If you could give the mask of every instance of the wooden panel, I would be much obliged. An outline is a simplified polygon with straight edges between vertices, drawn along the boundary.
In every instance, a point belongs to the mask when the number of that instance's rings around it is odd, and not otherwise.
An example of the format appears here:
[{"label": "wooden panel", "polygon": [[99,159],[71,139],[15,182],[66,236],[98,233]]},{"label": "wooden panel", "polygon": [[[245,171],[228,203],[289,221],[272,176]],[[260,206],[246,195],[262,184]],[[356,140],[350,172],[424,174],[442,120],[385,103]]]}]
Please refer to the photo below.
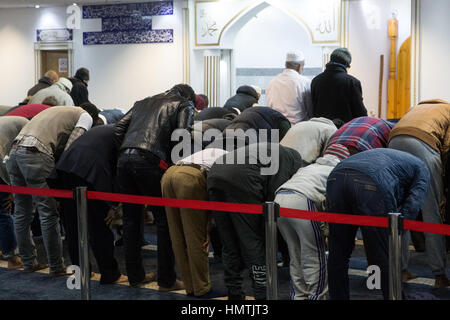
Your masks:
[{"label": "wooden panel", "polygon": [[57,72],[60,77],[64,77],[68,78],[68,67],[69,69],[68,62],[69,64],[68,57],[68,50],[47,50],[41,52],[42,76],[46,71],[51,69]]},{"label": "wooden panel", "polygon": [[410,90],[411,68],[411,37],[408,37],[402,45],[399,52],[398,59],[397,89],[396,96],[396,118],[400,118],[409,110],[410,106]]},{"label": "wooden panel", "polygon": [[389,119],[396,118],[396,106],[395,108],[396,100],[396,91],[397,87],[396,74],[396,59],[397,55],[396,50],[396,41],[398,34],[398,21],[394,18],[389,19],[388,33],[390,40],[389,70],[388,84],[387,95],[387,116]]}]

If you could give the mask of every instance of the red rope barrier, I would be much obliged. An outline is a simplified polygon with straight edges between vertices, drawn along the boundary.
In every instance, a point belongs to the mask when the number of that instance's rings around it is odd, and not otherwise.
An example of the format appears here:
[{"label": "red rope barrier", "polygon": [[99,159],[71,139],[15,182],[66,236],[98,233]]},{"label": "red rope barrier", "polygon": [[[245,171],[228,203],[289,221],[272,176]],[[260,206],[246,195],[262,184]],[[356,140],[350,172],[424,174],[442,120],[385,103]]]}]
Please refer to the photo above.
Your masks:
[{"label": "red rope barrier", "polygon": [[[262,214],[263,210],[263,205],[218,202],[176,199],[131,195],[88,191],[87,198],[93,200],[99,200],[139,204],[185,208],[194,209],[256,214]],[[319,212],[314,212],[303,210],[284,208],[280,208],[280,216],[333,223],[381,227],[388,227],[388,221],[387,217],[377,217],[354,215]],[[34,195],[46,197],[66,198],[73,199],[73,192],[70,190],[61,190],[0,185],[0,192]],[[428,223],[410,220],[404,220],[404,229],[408,230],[446,235],[450,235],[450,225],[439,224],[435,223]]]},{"label": "red rope barrier", "polygon": [[450,235],[450,225],[423,222],[411,220],[404,220],[404,229],[415,231],[423,232],[440,234],[445,235]]},{"label": "red rope barrier", "polygon": [[378,217],[366,216],[354,215],[342,214],[319,212],[314,212],[302,210],[285,208],[280,208],[280,216],[294,218],[309,220],[329,222],[330,223],[337,223],[344,224],[359,225],[379,227],[388,227],[388,217]]},{"label": "red rope barrier", "polygon": [[204,210],[210,210],[232,212],[256,214],[262,214],[262,205],[231,203],[206,201],[175,199],[154,197],[120,194],[99,192],[87,191],[87,198],[93,200],[100,200],[129,203],[162,206],[185,208]]},{"label": "red rope barrier", "polygon": [[18,186],[0,185],[0,192],[13,193],[21,194],[34,195],[46,197],[67,198],[73,198],[73,192],[70,190],[62,190],[50,189],[40,188],[22,187]]}]

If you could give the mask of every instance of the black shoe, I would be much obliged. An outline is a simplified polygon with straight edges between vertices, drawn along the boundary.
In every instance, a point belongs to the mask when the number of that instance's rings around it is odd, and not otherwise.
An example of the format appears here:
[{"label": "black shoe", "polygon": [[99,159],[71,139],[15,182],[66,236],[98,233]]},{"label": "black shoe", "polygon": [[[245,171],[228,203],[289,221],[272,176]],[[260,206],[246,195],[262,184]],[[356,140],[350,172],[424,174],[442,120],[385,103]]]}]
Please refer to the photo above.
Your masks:
[{"label": "black shoe", "polygon": [[234,289],[230,290],[229,288],[228,293],[228,300],[245,300],[245,294],[241,291],[243,290],[237,289],[239,290]]}]

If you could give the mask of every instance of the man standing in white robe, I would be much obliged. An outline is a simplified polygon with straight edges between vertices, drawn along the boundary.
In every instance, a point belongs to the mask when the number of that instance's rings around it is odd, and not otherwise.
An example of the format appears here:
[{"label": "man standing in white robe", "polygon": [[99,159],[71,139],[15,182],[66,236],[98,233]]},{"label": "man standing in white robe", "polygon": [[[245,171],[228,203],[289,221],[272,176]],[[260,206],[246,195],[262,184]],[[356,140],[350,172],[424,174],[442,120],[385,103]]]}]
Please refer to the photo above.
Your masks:
[{"label": "man standing in white robe", "polygon": [[269,84],[266,90],[266,105],[280,112],[290,121],[292,125],[302,121],[309,120],[312,116],[312,103],[310,85],[310,80],[301,75],[305,64],[305,59],[302,52],[297,53],[289,52],[286,57],[285,70],[274,78]]}]

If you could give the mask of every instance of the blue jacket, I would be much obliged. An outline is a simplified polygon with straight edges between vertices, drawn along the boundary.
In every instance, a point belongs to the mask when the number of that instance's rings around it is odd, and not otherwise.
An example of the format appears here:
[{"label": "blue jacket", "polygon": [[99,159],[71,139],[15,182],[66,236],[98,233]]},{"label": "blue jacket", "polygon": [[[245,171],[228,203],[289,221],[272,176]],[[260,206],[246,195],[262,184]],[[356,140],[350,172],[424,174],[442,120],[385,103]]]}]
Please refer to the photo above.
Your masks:
[{"label": "blue jacket", "polygon": [[408,153],[396,150],[384,148],[378,148],[358,153],[348,158],[338,164],[334,170],[352,169],[363,173],[370,177],[377,185],[385,200],[389,208],[402,213],[405,218],[414,220],[418,214],[421,208],[427,194],[430,181],[430,172],[422,160]]}]

